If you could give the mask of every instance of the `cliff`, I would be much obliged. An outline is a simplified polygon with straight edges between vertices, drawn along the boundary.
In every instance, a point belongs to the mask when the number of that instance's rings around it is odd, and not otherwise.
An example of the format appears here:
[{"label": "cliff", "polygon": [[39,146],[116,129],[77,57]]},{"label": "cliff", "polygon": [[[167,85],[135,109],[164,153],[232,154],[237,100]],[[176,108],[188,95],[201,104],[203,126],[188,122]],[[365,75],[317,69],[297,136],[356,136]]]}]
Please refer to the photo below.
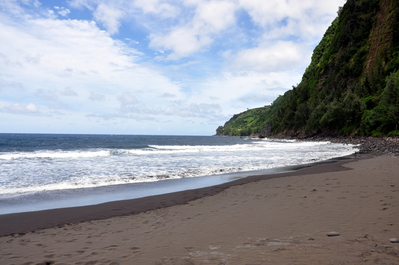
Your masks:
[{"label": "cliff", "polygon": [[251,109],[239,114],[234,115],[230,120],[226,122],[224,126],[219,126],[216,131],[217,135],[242,136],[261,135],[266,119],[269,115],[270,107],[266,106],[261,108]]},{"label": "cliff", "polygon": [[320,43],[314,50],[311,62],[304,74],[300,83],[275,101],[266,115],[261,118],[263,125],[271,126],[271,134],[298,136],[323,135],[392,135],[397,133],[399,118],[399,0],[348,0],[336,18],[326,32]]}]

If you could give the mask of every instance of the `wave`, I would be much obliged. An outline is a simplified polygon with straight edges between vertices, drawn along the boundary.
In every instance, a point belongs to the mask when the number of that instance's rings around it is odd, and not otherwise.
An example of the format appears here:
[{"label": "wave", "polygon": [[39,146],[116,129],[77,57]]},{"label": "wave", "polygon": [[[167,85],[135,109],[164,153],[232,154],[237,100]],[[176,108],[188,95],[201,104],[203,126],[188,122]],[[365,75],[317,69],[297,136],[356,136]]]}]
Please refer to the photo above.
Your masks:
[{"label": "wave", "polygon": [[[0,154],[0,159],[16,160],[3,162],[5,185],[0,184],[0,198],[5,197],[46,191],[80,189],[144,182],[153,182],[161,180],[216,175],[237,172],[259,170],[314,162],[351,154],[355,152],[350,145],[345,146],[333,144],[326,142],[273,142],[255,141],[247,144],[229,145],[156,145],[149,146],[139,149],[118,149],[69,151],[55,150],[49,151],[23,152],[7,154]],[[49,163],[44,163],[39,159],[49,159],[55,159]],[[36,178],[41,175],[46,176],[44,179]],[[81,162],[79,158],[88,158]],[[196,154],[203,151],[205,154]],[[148,154],[158,154],[153,156]]]},{"label": "wave", "polygon": [[30,159],[51,159],[74,158],[83,158],[96,157],[109,156],[110,152],[105,150],[93,151],[69,151],[56,150],[52,151],[47,151],[25,152],[16,152],[10,153],[0,154],[0,159],[5,160]]},{"label": "wave", "polygon": [[43,185],[33,185],[25,187],[16,187],[12,188],[0,189],[0,196],[9,198],[26,194],[31,194],[36,192],[57,191],[65,190],[82,189],[101,187],[114,185],[134,183],[156,181],[160,179],[147,179],[143,178],[139,179],[134,177],[126,178],[128,177],[123,177],[107,175],[108,176],[100,176],[82,177],[79,179],[56,183],[51,183]]},{"label": "wave", "polygon": [[149,148],[133,150],[127,150],[126,153],[135,154],[152,154],[169,153],[167,154],[176,153],[185,153],[208,152],[227,152],[242,151],[261,150],[259,149],[268,150],[266,149],[280,150],[290,148],[301,148],[324,145],[330,144],[330,142],[311,142],[281,141],[270,141],[264,142],[260,141],[247,144],[225,145],[216,145],[212,146],[206,145],[166,145],[162,146],[158,145],[150,145]]},{"label": "wave", "polygon": [[33,182],[31,186],[21,187],[12,187],[0,188],[0,199],[9,198],[32,194],[39,192],[54,191],[73,190],[93,188],[112,186],[125,184],[129,184],[150,182],[154,182],[162,180],[173,179],[189,178],[208,175],[216,175],[242,171],[244,168],[225,168],[221,169],[203,168],[201,169],[191,169],[174,172],[153,174],[138,176],[110,175],[112,174],[104,175],[100,175],[84,176],[67,180],[62,182],[54,183],[50,183],[42,185],[38,185]]},{"label": "wave", "polygon": [[329,142],[301,142],[285,140],[287,141],[280,140],[276,141],[264,140],[258,141],[260,140],[246,144],[224,145],[151,145],[133,149],[113,149],[87,150],[64,151],[66,150],[44,150],[32,152],[20,152],[0,153],[0,160],[36,159],[72,159],[113,156],[146,155],[154,155],[163,154],[167,155],[174,154],[211,152],[231,152],[244,151],[267,150],[299,149],[332,144]]}]

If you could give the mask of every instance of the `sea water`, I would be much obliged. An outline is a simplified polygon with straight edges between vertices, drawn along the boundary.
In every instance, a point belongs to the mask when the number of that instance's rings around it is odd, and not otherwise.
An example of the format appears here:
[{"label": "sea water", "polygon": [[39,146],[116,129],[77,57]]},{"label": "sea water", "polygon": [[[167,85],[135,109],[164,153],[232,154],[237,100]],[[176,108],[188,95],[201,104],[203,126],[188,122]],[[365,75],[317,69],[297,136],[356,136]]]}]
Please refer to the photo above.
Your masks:
[{"label": "sea water", "polygon": [[352,145],[334,144],[327,142],[305,142],[233,137],[199,136],[155,136],[133,135],[67,135],[45,134],[0,134],[0,214],[96,204],[111,201],[136,198],[183,190],[215,185],[250,175],[264,173],[265,170],[293,165],[301,165],[349,155],[357,151]]}]

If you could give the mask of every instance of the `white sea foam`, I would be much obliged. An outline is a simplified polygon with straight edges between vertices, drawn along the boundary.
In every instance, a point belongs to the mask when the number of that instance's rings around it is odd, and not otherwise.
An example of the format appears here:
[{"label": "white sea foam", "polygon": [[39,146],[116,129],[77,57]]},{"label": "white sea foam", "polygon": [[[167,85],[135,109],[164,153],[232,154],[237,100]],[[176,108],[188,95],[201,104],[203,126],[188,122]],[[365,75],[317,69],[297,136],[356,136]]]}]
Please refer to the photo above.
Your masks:
[{"label": "white sea foam", "polygon": [[97,157],[104,156],[109,156],[110,152],[105,150],[95,151],[70,151],[55,150],[51,151],[47,151],[27,152],[16,152],[10,153],[0,154],[0,159],[6,160],[25,159],[45,159],[80,158]]},{"label": "white sea foam", "polygon": [[[136,187],[158,187],[152,191],[155,195],[166,186],[175,185],[172,183],[196,183],[192,188],[198,187],[206,183],[220,183],[217,179],[223,181],[233,175],[242,177],[253,173],[246,173],[265,169],[310,163],[352,154],[356,151],[351,145],[333,144],[326,142],[300,142],[293,140],[277,140],[231,137],[194,137],[164,136],[101,136],[66,135],[0,135],[0,158],[0,213],[55,208],[64,205],[60,200],[69,200],[74,202],[65,204],[65,207],[104,202],[103,192],[110,191],[105,201],[130,198],[137,192]],[[113,191],[124,189],[125,193],[119,197]],[[147,190],[142,190],[140,194],[145,197]],[[184,186],[172,190],[185,190]],[[204,178],[194,178],[200,176],[211,176]],[[34,203],[45,204],[36,207]],[[95,199],[89,194],[97,194]],[[157,181],[174,179],[174,181]]]},{"label": "white sea foam", "polygon": [[297,149],[327,145],[332,144],[329,142],[297,142],[294,140],[281,140],[277,141],[259,141],[248,144],[224,145],[211,146],[207,145],[151,145],[147,148],[137,149],[92,150],[76,151],[50,150],[52,151],[20,152],[0,153],[0,159],[3,160],[28,159],[55,159],[80,158],[101,157],[113,155],[145,155],[168,154],[196,153],[207,152],[229,152],[242,151],[265,150],[283,150],[292,148]]},{"label": "white sea foam", "polygon": [[90,188],[131,183],[152,182],[167,179],[188,178],[192,177],[258,170],[309,163],[351,154],[357,151],[350,145],[342,145],[325,142],[276,141],[247,139],[244,144],[220,145],[148,145],[148,147],[133,149],[110,149],[102,148],[73,151],[53,150],[48,151],[42,150],[31,152],[12,152],[0,154],[0,161],[2,169],[0,173],[0,195],[8,197],[17,194],[23,194],[47,191]]},{"label": "white sea foam", "polygon": [[6,197],[19,195],[26,194],[30,194],[38,192],[66,190],[78,189],[82,189],[115,185],[134,183],[152,182],[160,180],[161,178],[121,178],[120,176],[111,174],[100,176],[99,175],[93,176],[87,176],[77,179],[73,179],[62,182],[48,184],[37,186],[38,185],[33,185],[25,187],[18,187],[3,189],[0,188],[0,196]]}]

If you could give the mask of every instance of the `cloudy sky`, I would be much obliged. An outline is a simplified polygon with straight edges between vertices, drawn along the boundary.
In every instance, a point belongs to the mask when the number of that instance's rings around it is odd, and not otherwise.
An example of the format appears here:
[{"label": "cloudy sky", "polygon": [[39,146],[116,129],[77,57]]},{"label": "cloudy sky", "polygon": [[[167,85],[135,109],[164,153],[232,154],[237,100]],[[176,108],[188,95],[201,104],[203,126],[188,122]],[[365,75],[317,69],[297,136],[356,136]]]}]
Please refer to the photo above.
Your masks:
[{"label": "cloudy sky", "polygon": [[0,0],[0,133],[69,133],[211,135],[234,114],[253,108],[270,104],[276,97],[300,82],[303,72],[309,64],[312,52],[337,14],[338,7],[344,5],[344,0],[94,0]]}]

